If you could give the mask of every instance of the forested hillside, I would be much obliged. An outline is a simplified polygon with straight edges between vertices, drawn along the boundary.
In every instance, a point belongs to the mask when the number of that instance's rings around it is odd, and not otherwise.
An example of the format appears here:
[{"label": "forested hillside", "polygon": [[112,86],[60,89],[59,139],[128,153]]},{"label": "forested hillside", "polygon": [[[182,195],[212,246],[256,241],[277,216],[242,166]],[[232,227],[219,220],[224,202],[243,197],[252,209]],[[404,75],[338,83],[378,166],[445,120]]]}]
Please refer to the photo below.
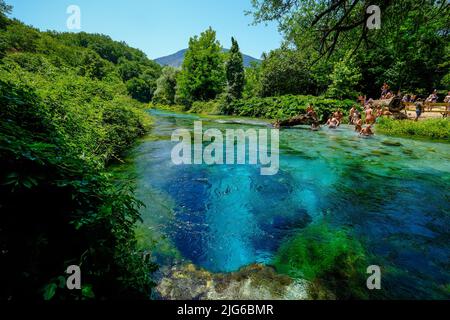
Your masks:
[{"label": "forested hillside", "polygon": [[[121,158],[121,153],[133,144],[136,139],[145,133],[152,121],[144,112],[144,103],[152,99],[161,68],[140,51],[102,35],[41,32],[18,21],[8,19],[5,14],[12,9],[0,1],[0,251],[0,264],[3,270],[0,279],[0,299],[13,300],[24,298],[39,299],[86,299],[147,297],[150,292],[149,272],[152,266],[145,264],[135,246],[133,225],[139,218],[138,209],[141,204],[136,200],[128,187],[116,187],[106,169],[108,164]],[[83,290],[58,290],[65,287],[66,268],[70,265],[81,265]]]}]

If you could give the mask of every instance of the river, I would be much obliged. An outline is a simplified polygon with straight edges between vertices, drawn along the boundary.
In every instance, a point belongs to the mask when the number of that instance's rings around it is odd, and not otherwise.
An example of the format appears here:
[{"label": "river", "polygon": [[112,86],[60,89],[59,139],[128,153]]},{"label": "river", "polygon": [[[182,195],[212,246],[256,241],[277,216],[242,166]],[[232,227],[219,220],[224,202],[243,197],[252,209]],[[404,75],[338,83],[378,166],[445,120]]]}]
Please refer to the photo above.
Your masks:
[{"label": "river", "polygon": [[280,170],[275,176],[262,176],[257,165],[173,165],[170,155],[175,143],[170,141],[172,131],[181,128],[193,129],[193,121],[202,119],[204,129],[265,128],[265,122],[239,120],[226,117],[200,118],[196,115],[178,114],[152,110],[155,121],[153,132],[136,147],[131,156],[136,178],[136,194],[147,205],[142,210],[143,225],[157,242],[152,244],[153,254],[162,265],[186,260],[211,272],[231,272],[253,263],[270,264],[281,243],[303,228],[318,221],[324,221],[332,227],[349,229],[352,237],[361,241],[367,251],[376,258],[377,264],[385,268],[392,267],[400,271],[382,283],[389,289],[389,298],[448,298],[450,283],[450,205],[448,191],[450,176],[450,153],[448,144],[375,135],[368,139],[361,138],[345,125],[335,131],[323,128],[317,133],[304,128],[282,130],[280,136]]}]

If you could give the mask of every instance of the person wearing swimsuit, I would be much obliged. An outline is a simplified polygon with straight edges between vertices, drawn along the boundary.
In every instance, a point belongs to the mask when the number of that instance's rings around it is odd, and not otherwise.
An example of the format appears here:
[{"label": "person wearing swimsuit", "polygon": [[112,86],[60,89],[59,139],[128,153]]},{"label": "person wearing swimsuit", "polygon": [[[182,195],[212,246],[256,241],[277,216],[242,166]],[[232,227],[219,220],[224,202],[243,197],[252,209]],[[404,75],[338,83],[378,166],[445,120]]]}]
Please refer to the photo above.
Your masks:
[{"label": "person wearing swimsuit", "polygon": [[369,125],[373,124],[373,123],[375,120],[375,118],[373,114],[373,110],[371,106],[369,105],[367,109],[365,111],[366,119],[366,124]]}]

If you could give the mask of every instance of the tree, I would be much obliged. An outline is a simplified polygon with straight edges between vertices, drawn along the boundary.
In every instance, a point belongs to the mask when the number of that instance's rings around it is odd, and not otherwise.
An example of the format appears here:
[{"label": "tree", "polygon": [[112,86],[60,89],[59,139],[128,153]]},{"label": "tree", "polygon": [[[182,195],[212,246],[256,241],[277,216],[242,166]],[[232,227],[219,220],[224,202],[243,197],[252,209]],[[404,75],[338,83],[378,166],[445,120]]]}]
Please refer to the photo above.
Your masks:
[{"label": "tree", "polygon": [[143,79],[139,78],[133,78],[126,82],[127,89],[132,98],[133,98],[141,102],[147,103],[150,102],[153,96],[153,90],[152,85]]},{"label": "tree", "polygon": [[252,0],[255,23],[275,20],[280,22],[280,27],[288,37],[307,35],[313,33],[318,40],[318,50],[322,56],[326,55],[331,56],[339,46],[341,42],[351,42],[355,52],[363,43],[367,46],[375,44],[371,36],[372,30],[365,26],[372,14],[366,10],[369,5],[377,5],[383,14],[382,25],[388,21],[399,21],[405,13],[413,11],[422,11],[428,14],[428,23],[432,23],[434,19],[440,17],[448,20],[448,15],[450,11],[447,0],[374,0],[369,2],[364,0],[337,0],[333,1],[325,0],[312,1],[302,0]]},{"label": "tree", "polygon": [[141,69],[141,65],[136,61],[131,61],[127,59],[123,58],[120,58],[119,61],[118,66],[118,70],[121,77],[124,82],[125,82],[133,78],[139,77],[142,71]]},{"label": "tree", "polygon": [[163,68],[161,75],[156,82],[157,89],[156,90],[153,99],[153,103],[158,104],[162,104],[171,105],[175,103],[176,86],[177,82],[175,82],[180,71],[173,67],[167,66]]},{"label": "tree", "polygon": [[237,41],[232,37],[232,44],[231,48],[229,52],[229,56],[226,65],[226,74],[228,86],[228,93],[234,98],[241,99],[243,91],[245,82],[245,76],[243,62],[243,58],[238,45]]},{"label": "tree", "polygon": [[190,107],[194,101],[207,101],[213,99],[223,91],[225,83],[225,75],[224,64],[221,45],[216,39],[216,32],[210,28],[197,37],[190,38],[189,47],[186,53],[181,72],[177,80],[177,85],[176,102]]},{"label": "tree", "polygon": [[[305,54],[313,52],[314,60],[310,60],[313,79],[321,83],[319,87],[324,87],[326,76],[349,51],[355,57],[354,61],[362,75],[361,90],[370,97],[379,97],[379,87],[387,80],[393,89],[408,92],[430,91],[434,88],[445,90],[442,80],[450,70],[448,50],[450,31],[448,23],[450,8],[446,0],[400,0],[396,1],[384,0],[365,1],[361,0],[338,0],[334,1],[322,0],[315,1],[297,0],[253,0],[255,23],[273,20],[278,21],[280,30],[284,33],[285,44],[291,48],[295,48]],[[367,28],[366,24],[370,15],[366,13],[367,5],[379,5],[382,13],[380,30],[372,30]],[[332,66],[330,71],[327,66]]]},{"label": "tree", "polygon": [[314,83],[310,80],[312,79],[307,61],[302,52],[284,47],[279,49],[271,51],[262,62],[261,69],[261,94],[263,97],[283,95],[286,94],[302,94],[309,93],[314,90]]},{"label": "tree", "polygon": [[338,62],[334,66],[334,70],[330,76],[331,84],[328,89],[327,94],[329,97],[342,99],[347,98],[356,98],[358,94],[356,89],[361,79],[361,75],[359,70],[352,59],[351,59],[349,53],[344,59]]},{"label": "tree", "polygon": [[0,0],[0,29],[1,29],[5,28],[9,21],[9,20],[6,15],[7,14],[11,12],[12,8],[12,6],[8,5],[2,0]]},{"label": "tree", "polygon": [[99,56],[96,52],[92,51],[88,51],[83,54],[82,62],[80,70],[81,75],[91,77],[89,78],[101,80],[106,76],[107,62]]},{"label": "tree", "polygon": [[9,47],[17,51],[27,52],[36,52],[38,46],[38,42],[41,36],[37,30],[33,28],[29,27],[18,21],[11,21],[7,26],[6,39],[5,39]]},{"label": "tree", "polygon": [[261,92],[261,63],[253,62],[251,62],[250,66],[245,69],[245,84],[243,94],[244,98],[248,98],[252,97],[259,96]]}]

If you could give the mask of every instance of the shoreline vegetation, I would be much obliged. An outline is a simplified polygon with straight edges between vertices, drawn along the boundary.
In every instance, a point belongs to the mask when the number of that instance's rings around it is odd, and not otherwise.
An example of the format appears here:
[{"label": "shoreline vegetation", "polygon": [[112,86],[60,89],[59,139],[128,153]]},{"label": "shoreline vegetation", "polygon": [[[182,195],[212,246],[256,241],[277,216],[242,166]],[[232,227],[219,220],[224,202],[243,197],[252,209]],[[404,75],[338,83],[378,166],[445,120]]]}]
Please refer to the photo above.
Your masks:
[{"label": "shoreline vegetation", "polygon": [[[35,300],[145,299],[149,297],[152,285],[150,273],[156,266],[142,258],[144,251],[136,247],[135,224],[140,220],[139,209],[143,204],[134,196],[132,184],[116,184],[109,165],[116,162],[121,163],[122,154],[133,146],[139,137],[145,136],[152,124],[152,119],[146,111],[146,98],[155,86],[161,70],[160,66],[150,60],[140,51],[101,35],[41,32],[16,20],[10,20],[3,15],[3,1],[0,1],[0,163],[0,211],[0,264],[4,267],[1,277],[0,300]],[[82,266],[82,290],[65,290],[66,268],[71,265]]]},{"label": "shoreline vegetation", "polygon": [[[334,100],[308,96],[291,96],[286,99],[303,101],[303,104],[291,104],[286,108],[276,108],[281,104],[277,104],[277,100],[283,99],[283,97],[271,98],[264,101],[259,101],[258,108],[264,103],[265,107],[255,111],[249,103],[247,110],[243,110],[238,114],[234,114],[231,116],[268,120],[285,119],[293,115],[306,112],[306,109],[309,103],[306,101],[319,101],[326,104],[326,108],[321,108],[319,103],[317,109],[322,121],[335,110],[340,109],[344,109],[344,122],[348,116],[348,112],[345,106],[353,106],[355,103],[348,101],[339,102]],[[376,132],[389,136],[393,136],[417,139],[426,139],[441,142],[448,143],[450,136],[450,122],[447,118],[437,119],[422,119],[418,121],[408,120],[395,120],[383,115],[375,124]],[[228,116],[221,114],[216,102],[210,102],[208,103],[198,103],[195,108],[187,110],[185,106],[179,105],[150,105],[150,109],[179,113],[183,113],[216,116]],[[235,102],[235,105],[246,105],[247,101],[244,100]],[[270,116],[271,110],[276,110],[274,113],[279,117]],[[270,115],[265,118],[264,115]]]},{"label": "shoreline vegetation", "polygon": [[450,121],[447,119],[427,119],[418,121],[408,120],[396,120],[387,118],[383,118],[375,125],[378,132],[387,135],[404,137],[437,140],[448,143],[450,136]]}]

